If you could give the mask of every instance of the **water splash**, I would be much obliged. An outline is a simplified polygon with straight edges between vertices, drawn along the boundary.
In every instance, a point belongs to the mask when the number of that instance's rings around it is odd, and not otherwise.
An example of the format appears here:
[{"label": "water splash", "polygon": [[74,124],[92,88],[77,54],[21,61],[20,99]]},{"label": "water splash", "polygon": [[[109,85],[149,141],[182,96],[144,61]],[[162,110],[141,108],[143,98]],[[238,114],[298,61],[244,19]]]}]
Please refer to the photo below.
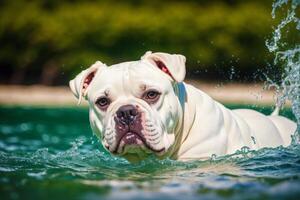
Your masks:
[{"label": "water splash", "polygon": [[[283,72],[281,82],[280,84],[275,84],[273,80],[268,79],[269,86],[275,86],[277,93],[277,107],[282,107],[288,99],[292,105],[292,109],[297,121],[298,127],[297,132],[299,133],[294,135],[293,142],[298,144],[300,141],[300,75],[300,36],[299,38],[300,30],[300,20],[297,14],[297,9],[300,4],[300,0],[276,0],[273,4],[272,15],[273,19],[276,18],[276,11],[279,9],[286,10],[287,14],[276,27],[273,33],[273,37],[269,40],[266,41],[266,45],[269,51],[275,54],[274,63],[275,66],[282,67],[284,71]],[[296,31],[296,38],[298,35],[298,39],[295,43],[289,44],[285,39],[284,35],[290,32],[285,30],[289,27],[291,27],[296,30],[290,30],[292,31]]]}]

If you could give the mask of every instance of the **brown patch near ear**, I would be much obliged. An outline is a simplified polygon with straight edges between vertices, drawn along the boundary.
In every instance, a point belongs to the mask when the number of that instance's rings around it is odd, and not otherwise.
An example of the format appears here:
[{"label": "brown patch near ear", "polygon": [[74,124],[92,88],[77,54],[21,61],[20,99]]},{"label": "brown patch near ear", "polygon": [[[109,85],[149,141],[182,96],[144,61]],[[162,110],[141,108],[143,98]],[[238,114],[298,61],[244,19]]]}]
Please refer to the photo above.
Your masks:
[{"label": "brown patch near ear", "polygon": [[156,60],[154,60],[155,63],[160,70],[167,74],[172,78],[174,79],[172,75],[171,74],[168,69],[163,62]]},{"label": "brown patch near ear", "polygon": [[95,75],[96,71],[93,71],[95,72],[91,72],[85,79],[82,87],[83,90],[87,90],[86,89],[89,85],[93,79]]},{"label": "brown patch near ear", "polygon": [[143,91],[144,91],[148,88],[147,87],[145,84],[141,84],[143,85],[140,85],[140,89]]}]

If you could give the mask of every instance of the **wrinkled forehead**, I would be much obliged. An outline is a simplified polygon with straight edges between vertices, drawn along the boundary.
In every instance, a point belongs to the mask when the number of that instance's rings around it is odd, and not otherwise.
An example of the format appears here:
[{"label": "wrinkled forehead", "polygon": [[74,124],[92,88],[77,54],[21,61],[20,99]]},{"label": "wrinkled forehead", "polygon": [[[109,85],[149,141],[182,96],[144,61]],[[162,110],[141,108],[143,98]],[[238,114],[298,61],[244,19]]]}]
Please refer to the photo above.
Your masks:
[{"label": "wrinkled forehead", "polygon": [[[128,77],[128,81],[132,83],[136,83],[133,85],[140,85],[137,83],[148,85],[158,85],[162,87],[167,86],[169,86],[170,82],[168,76],[164,74],[155,66],[147,62],[139,61],[138,61],[129,65],[127,69]],[[126,77],[126,73],[124,73],[124,77]]]},{"label": "wrinkled forehead", "polygon": [[91,91],[98,93],[113,90],[117,90],[118,92],[131,93],[138,90],[144,90],[148,88],[158,88],[163,90],[169,87],[171,83],[166,75],[165,75],[149,63],[141,61],[135,61],[131,62],[127,62],[114,65],[110,66],[98,73],[96,75],[91,86]]}]

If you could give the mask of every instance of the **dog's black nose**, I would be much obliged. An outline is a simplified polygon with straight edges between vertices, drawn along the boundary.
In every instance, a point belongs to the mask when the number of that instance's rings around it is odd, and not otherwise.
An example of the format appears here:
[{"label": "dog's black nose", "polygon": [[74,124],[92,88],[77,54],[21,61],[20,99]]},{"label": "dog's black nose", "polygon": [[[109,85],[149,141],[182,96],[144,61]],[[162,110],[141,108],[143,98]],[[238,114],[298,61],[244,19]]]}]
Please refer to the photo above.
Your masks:
[{"label": "dog's black nose", "polygon": [[133,122],[138,114],[138,111],[136,107],[132,105],[126,105],[122,106],[118,109],[116,113],[117,115],[117,117],[121,123],[129,125],[129,124]]}]

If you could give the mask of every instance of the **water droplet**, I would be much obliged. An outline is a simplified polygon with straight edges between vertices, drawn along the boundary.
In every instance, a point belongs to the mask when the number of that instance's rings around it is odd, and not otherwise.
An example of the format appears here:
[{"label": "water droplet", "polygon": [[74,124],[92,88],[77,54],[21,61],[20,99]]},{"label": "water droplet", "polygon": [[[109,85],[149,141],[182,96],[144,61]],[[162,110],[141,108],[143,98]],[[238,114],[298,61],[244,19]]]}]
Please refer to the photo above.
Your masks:
[{"label": "water droplet", "polygon": [[214,161],[216,160],[217,156],[216,154],[212,154],[211,156],[211,160]]},{"label": "water droplet", "polygon": [[247,154],[250,150],[250,148],[246,146],[242,147],[241,150],[242,154]]},{"label": "water droplet", "polygon": [[235,75],[235,71],[234,66],[231,66],[230,70],[229,79],[232,80],[233,79]]},{"label": "water droplet", "polygon": [[256,141],[254,137],[252,135],[251,138],[254,144],[256,144]]}]

